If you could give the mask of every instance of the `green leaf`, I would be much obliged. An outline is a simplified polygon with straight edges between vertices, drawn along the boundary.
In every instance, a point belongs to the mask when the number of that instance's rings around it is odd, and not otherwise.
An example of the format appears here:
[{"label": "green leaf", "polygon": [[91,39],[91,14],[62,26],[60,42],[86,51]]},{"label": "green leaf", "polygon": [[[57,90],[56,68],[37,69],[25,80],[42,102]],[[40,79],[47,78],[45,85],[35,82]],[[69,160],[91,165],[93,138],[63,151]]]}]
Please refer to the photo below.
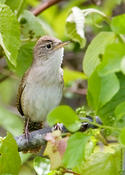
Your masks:
[{"label": "green leaf", "polygon": [[124,116],[125,116],[125,102],[123,102],[119,104],[115,109],[115,114],[118,119],[119,119]]},{"label": "green leaf", "polygon": [[16,66],[16,60],[18,52],[20,45],[20,31],[19,24],[14,14],[9,7],[3,4],[1,5],[0,6],[0,43],[6,55],[8,60],[12,65]]},{"label": "green leaf", "polygon": [[123,74],[125,75],[125,56],[124,56],[121,61],[120,67]]},{"label": "green leaf", "polygon": [[93,73],[97,66],[98,65],[100,64],[100,60],[99,55],[100,57],[103,53],[104,54],[105,49],[108,44],[112,43],[115,39],[115,34],[112,32],[102,32],[98,34],[92,41],[88,47],[83,60],[83,69],[87,76],[91,76],[92,72]]},{"label": "green leaf", "polygon": [[42,26],[40,22],[40,19],[34,16],[30,11],[26,10],[24,10],[23,14],[22,14],[20,22],[22,25],[22,32],[24,36],[24,37],[28,38],[26,37],[31,37],[31,38],[35,37],[39,37],[45,34],[45,33]]},{"label": "green leaf", "polygon": [[122,129],[119,136],[119,140],[121,144],[125,146],[125,128],[122,128]]},{"label": "green leaf", "polygon": [[112,99],[115,94],[119,91],[120,87],[118,79],[116,75],[114,74],[110,74],[106,76],[101,77],[100,75],[99,77],[98,71],[95,71],[89,79],[88,82],[88,102],[91,107],[95,110],[97,111],[109,101]]},{"label": "green leaf", "polygon": [[102,63],[99,68],[99,73],[101,76],[104,75],[120,71],[121,69],[124,72],[125,67],[124,64],[125,49],[123,48],[125,48],[125,44],[121,43],[115,43],[108,45],[106,49],[105,50],[105,51]]},{"label": "green leaf", "polygon": [[6,0],[6,4],[14,11],[15,10],[19,7],[20,3],[20,1],[23,1],[21,0]]},{"label": "green leaf", "polygon": [[39,1],[37,0],[26,0],[26,3],[31,6],[35,7],[35,6],[39,5]]},{"label": "green leaf", "polygon": [[20,117],[12,113],[8,110],[1,106],[0,109],[0,125],[5,129],[13,134],[14,136],[22,134],[24,126],[22,125],[24,125],[23,122]]},{"label": "green leaf", "polygon": [[115,33],[120,34],[125,34],[125,21],[124,23],[125,19],[125,14],[123,14],[112,18],[111,27],[111,28]]},{"label": "green leaf", "polygon": [[79,43],[82,49],[85,45],[86,41],[84,34],[84,20],[85,22],[84,16],[82,12],[82,10],[81,10],[77,7],[73,7],[68,17],[67,18],[66,23],[66,27],[67,35],[73,40]]},{"label": "green leaf", "polygon": [[98,114],[101,118],[104,124],[109,125],[113,125],[113,124],[115,121],[115,116],[114,112],[116,107],[121,103],[125,101],[125,76],[123,74],[119,73],[118,72],[117,76],[119,80],[120,84],[120,88],[119,90],[111,100],[101,108],[99,110],[97,116]]},{"label": "green leaf", "polygon": [[120,151],[117,151],[113,153],[107,152],[109,153],[101,152],[97,152],[91,155],[86,162],[85,162],[81,168],[81,170],[80,174],[83,175],[95,175],[93,174],[100,175],[119,175],[121,166],[120,162],[121,158]]},{"label": "green leaf", "polygon": [[16,71],[17,75],[22,76],[27,69],[31,66],[33,57],[33,48],[35,44],[35,42],[32,42],[30,41],[26,43],[21,46],[17,59],[17,64]]},{"label": "green leaf", "polygon": [[21,164],[20,156],[19,155],[18,151],[18,147],[15,140],[11,134],[8,134],[6,138],[2,139],[1,138],[0,149],[0,155],[1,153],[0,160],[0,174],[9,174],[18,175]]},{"label": "green leaf", "polygon": [[80,128],[81,124],[78,117],[74,111],[73,111],[71,107],[64,105],[60,105],[62,106],[59,106],[52,110],[48,115],[47,120],[49,125],[52,126],[57,123],[63,123],[64,125],[69,131],[74,132],[78,130]]},{"label": "green leaf", "polygon": [[50,160],[45,158],[40,157],[36,157],[34,160],[34,168],[37,174],[40,175],[48,175],[48,174],[50,171]]},{"label": "green leaf", "polygon": [[85,156],[85,152],[86,144],[87,144],[90,137],[91,136],[89,136],[84,133],[81,133],[79,132],[74,134],[69,138],[68,143],[66,150],[65,154],[64,152],[63,162],[64,166],[68,168],[73,168],[75,167],[84,160]]},{"label": "green leaf", "polygon": [[84,73],[72,70],[65,68],[64,69],[64,83],[67,84],[78,79],[87,79],[87,78]]}]

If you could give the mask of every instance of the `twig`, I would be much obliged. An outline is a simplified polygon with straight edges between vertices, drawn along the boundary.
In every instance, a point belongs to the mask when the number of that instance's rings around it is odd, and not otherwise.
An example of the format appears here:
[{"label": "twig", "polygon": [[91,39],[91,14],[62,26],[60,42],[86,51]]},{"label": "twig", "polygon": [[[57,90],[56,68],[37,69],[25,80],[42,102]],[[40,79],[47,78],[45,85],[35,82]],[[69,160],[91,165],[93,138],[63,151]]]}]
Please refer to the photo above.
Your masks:
[{"label": "twig", "polygon": [[24,0],[21,0],[18,8],[16,13],[17,17],[18,18],[20,14],[22,9],[25,2]]},{"label": "twig", "polygon": [[64,172],[65,173],[66,173],[77,175],[81,175],[77,173],[70,170],[65,169]]},{"label": "twig", "polygon": [[52,129],[49,127],[45,128],[35,131],[31,132],[30,132],[28,136],[29,136],[27,141],[27,139],[26,139],[24,134],[20,136],[16,137],[15,138],[16,141],[18,146],[18,150],[19,152],[23,151],[27,151],[38,147],[41,146],[45,145],[46,141],[44,138],[46,134],[52,132]]},{"label": "twig", "polygon": [[51,6],[52,6],[61,1],[63,0],[48,0],[47,2],[43,3],[35,9],[31,11],[33,12],[32,13],[36,16],[38,15],[46,9],[50,7]]}]

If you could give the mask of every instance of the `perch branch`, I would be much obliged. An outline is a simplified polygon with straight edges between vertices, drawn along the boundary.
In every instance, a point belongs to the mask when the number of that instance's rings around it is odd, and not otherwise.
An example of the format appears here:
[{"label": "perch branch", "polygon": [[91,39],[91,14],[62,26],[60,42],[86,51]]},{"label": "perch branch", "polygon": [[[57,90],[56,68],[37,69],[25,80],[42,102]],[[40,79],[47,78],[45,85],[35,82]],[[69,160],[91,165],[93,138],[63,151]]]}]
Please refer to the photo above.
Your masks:
[{"label": "perch branch", "polygon": [[20,136],[16,137],[15,138],[16,141],[18,146],[18,150],[19,152],[23,151],[27,151],[32,149],[35,148],[39,147],[40,146],[45,145],[46,142],[44,138],[46,134],[52,132],[52,129],[50,127],[46,127],[48,128],[45,128],[31,132],[29,134],[29,138],[28,140],[26,139],[24,134]]},{"label": "perch branch", "polygon": [[[29,138],[28,140],[26,139],[24,134],[16,137],[15,138],[16,141],[18,146],[18,151],[20,152],[22,151],[27,152],[29,150],[35,149],[41,146],[43,146],[43,148],[46,144],[46,142],[45,138],[46,134],[52,132],[52,128],[48,127],[44,128],[39,130],[33,131],[29,133]],[[79,131],[83,132],[87,129],[84,125],[84,123],[82,123],[83,127],[82,125]],[[109,144],[111,143],[115,143],[118,141],[112,141],[107,140],[108,145]],[[62,127],[62,131],[63,133],[67,132],[66,128],[64,127]],[[93,127],[92,125],[91,128]]]},{"label": "perch branch", "polygon": [[32,13],[36,16],[38,15],[45,10],[51,6],[52,6],[61,1],[63,0],[48,0],[47,2],[43,3],[35,9],[31,11],[33,12]]}]

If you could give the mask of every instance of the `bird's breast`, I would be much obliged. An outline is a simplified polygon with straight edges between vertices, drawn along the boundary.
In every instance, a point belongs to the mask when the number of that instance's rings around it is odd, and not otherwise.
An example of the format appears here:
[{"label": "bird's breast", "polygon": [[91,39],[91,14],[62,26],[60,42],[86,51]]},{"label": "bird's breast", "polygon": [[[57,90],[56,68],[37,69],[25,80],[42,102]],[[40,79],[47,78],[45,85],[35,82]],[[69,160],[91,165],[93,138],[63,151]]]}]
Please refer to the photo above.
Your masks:
[{"label": "bird's breast", "polygon": [[33,83],[27,84],[24,91],[22,95],[22,101],[24,114],[25,116],[30,118],[33,121],[44,121],[48,113],[55,107],[60,103],[62,96],[62,88],[63,88],[61,83],[60,82],[56,82],[50,85],[43,83],[44,84],[38,83]]}]

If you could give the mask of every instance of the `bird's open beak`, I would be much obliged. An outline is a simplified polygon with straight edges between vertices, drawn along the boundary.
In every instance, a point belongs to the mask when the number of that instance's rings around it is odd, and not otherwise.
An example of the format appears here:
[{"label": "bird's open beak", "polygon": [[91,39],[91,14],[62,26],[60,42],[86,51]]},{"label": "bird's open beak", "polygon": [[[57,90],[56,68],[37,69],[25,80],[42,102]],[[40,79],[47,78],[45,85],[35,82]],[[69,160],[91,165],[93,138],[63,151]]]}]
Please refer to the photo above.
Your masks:
[{"label": "bird's open beak", "polygon": [[71,42],[69,41],[64,41],[66,42],[61,42],[59,43],[55,46],[54,50],[64,47],[64,46],[69,44]]}]

